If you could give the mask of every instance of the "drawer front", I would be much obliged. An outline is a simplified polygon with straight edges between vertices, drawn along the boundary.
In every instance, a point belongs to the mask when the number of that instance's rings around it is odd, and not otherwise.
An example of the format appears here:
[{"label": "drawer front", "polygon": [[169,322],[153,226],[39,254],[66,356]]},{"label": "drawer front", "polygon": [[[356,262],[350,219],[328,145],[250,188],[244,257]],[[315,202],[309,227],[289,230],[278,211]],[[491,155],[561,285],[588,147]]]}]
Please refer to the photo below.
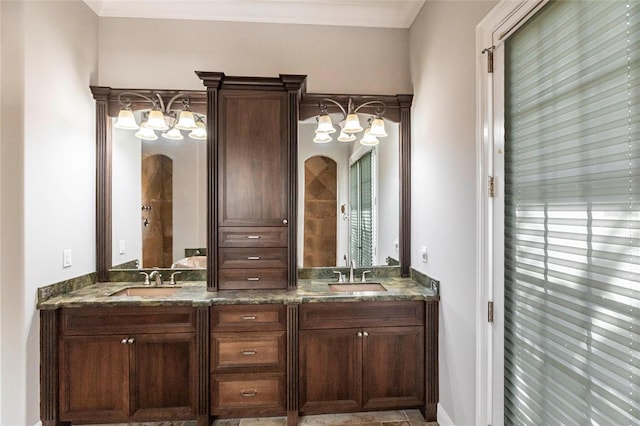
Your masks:
[{"label": "drawer front", "polygon": [[269,414],[284,414],[286,410],[285,405],[285,374],[253,374],[242,375],[226,374],[224,375],[213,375],[211,382],[211,409],[213,415],[221,415],[241,413],[245,410],[251,410],[254,415]]},{"label": "drawer front", "polygon": [[288,237],[288,229],[285,225],[284,227],[221,227],[218,231],[218,247],[287,247]]},{"label": "drawer front", "polygon": [[316,303],[302,304],[300,308],[300,329],[319,329],[365,327],[406,326],[422,326],[425,320],[424,307],[424,301],[389,301],[387,302],[359,302],[337,303]]},{"label": "drawer front", "polygon": [[156,333],[179,332],[195,332],[195,317],[193,307],[172,307],[168,306],[148,307],[114,307],[70,308],[62,310],[61,335],[109,334],[118,333]]},{"label": "drawer front", "polygon": [[286,309],[285,305],[277,304],[271,305],[232,305],[216,306],[211,308],[211,330],[216,332],[221,331],[251,331],[274,330],[286,330]]},{"label": "drawer front", "polygon": [[284,370],[285,364],[285,331],[278,332],[266,332],[256,333],[252,332],[238,333],[218,333],[212,335],[211,365],[214,372],[228,372],[234,370],[240,371],[250,369],[254,372],[260,370]]},{"label": "drawer front", "polygon": [[236,289],[287,289],[288,276],[287,269],[220,269],[218,272],[218,286],[219,290]]},{"label": "drawer front", "polygon": [[263,268],[286,268],[288,263],[286,248],[221,248],[219,251],[219,268],[242,268],[246,269]]}]

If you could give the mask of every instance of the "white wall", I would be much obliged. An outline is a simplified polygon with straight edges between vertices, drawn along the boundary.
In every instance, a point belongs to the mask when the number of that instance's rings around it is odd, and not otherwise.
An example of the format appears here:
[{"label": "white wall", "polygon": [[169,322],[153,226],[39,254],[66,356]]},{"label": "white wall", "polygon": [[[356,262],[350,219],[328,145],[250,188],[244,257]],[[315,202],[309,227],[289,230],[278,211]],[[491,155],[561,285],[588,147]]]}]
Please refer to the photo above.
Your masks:
[{"label": "white wall", "polygon": [[[2,2],[2,40],[12,40],[3,44],[2,90],[3,95],[2,156],[2,309],[2,416],[0,424],[13,425],[37,424],[39,417],[39,316],[35,308],[37,287],[95,271],[95,106],[88,85],[96,83],[97,61],[97,18],[84,3],[77,1],[30,1],[26,2]],[[73,249],[73,266],[62,269],[62,249]]]},{"label": "white wall", "polygon": [[[414,98],[412,115],[412,267],[441,280],[440,325],[439,335],[440,353],[439,385],[440,395],[439,424],[448,424],[449,419],[458,426],[475,425],[475,345],[476,219],[475,78],[475,27],[496,3],[471,1],[427,1],[410,30],[410,58]],[[419,250],[424,245],[428,250],[428,263],[422,263]]]},{"label": "white wall", "polygon": [[[323,26],[169,20],[154,20],[111,18],[100,18],[100,84],[112,87],[184,89],[201,90],[205,88],[193,71],[219,71],[228,75],[274,77],[280,74],[308,74],[307,87],[309,92],[334,93],[388,94],[411,93],[408,52],[408,30]],[[384,52],[384,57],[377,56],[376,52]]]}]

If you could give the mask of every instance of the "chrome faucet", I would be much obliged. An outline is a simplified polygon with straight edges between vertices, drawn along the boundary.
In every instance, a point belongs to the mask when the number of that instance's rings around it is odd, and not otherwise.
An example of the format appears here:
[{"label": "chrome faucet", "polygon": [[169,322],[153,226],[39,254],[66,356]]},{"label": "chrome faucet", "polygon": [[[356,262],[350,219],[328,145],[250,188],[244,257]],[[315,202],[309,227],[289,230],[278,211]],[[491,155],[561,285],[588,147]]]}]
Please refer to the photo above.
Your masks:
[{"label": "chrome faucet", "polygon": [[149,278],[154,279],[155,277],[155,285],[158,286],[162,286],[163,284],[162,277],[159,271],[158,270],[154,270],[149,274]]},{"label": "chrome faucet", "polygon": [[350,263],[349,278],[349,282],[352,283],[354,282],[354,270],[356,267],[355,262],[356,261],[352,259]]}]

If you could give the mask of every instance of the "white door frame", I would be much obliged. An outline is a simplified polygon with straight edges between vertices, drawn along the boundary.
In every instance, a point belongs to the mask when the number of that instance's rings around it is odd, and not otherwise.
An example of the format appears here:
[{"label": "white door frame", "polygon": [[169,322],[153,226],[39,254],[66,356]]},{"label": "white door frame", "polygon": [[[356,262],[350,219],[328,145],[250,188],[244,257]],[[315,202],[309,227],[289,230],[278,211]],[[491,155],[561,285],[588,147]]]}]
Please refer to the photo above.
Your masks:
[{"label": "white door frame", "polygon": [[[476,130],[476,155],[478,159],[477,178],[477,260],[478,270],[476,290],[477,309],[476,328],[476,425],[487,425],[498,426],[504,423],[504,203],[504,40],[525,22],[528,18],[550,0],[503,0],[476,26],[476,99],[477,103]],[[495,196],[489,197],[489,177],[494,177]],[[493,323],[488,323],[488,304],[493,301]],[[488,72],[488,55],[493,59],[493,73]]]}]

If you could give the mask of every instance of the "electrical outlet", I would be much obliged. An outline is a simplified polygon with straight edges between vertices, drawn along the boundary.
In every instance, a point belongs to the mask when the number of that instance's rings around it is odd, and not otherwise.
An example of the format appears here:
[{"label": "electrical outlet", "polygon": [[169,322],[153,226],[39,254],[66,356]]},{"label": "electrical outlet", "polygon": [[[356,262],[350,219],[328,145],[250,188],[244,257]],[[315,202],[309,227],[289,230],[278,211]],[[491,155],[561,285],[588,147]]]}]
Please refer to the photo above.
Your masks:
[{"label": "electrical outlet", "polygon": [[421,259],[423,263],[427,263],[428,259],[427,248],[423,246],[420,251],[421,257]]},{"label": "electrical outlet", "polygon": [[66,249],[64,250],[63,251],[63,268],[71,267],[72,263],[72,250],[70,249]]},{"label": "electrical outlet", "polygon": [[119,243],[119,254],[125,254],[125,240],[120,240]]}]

